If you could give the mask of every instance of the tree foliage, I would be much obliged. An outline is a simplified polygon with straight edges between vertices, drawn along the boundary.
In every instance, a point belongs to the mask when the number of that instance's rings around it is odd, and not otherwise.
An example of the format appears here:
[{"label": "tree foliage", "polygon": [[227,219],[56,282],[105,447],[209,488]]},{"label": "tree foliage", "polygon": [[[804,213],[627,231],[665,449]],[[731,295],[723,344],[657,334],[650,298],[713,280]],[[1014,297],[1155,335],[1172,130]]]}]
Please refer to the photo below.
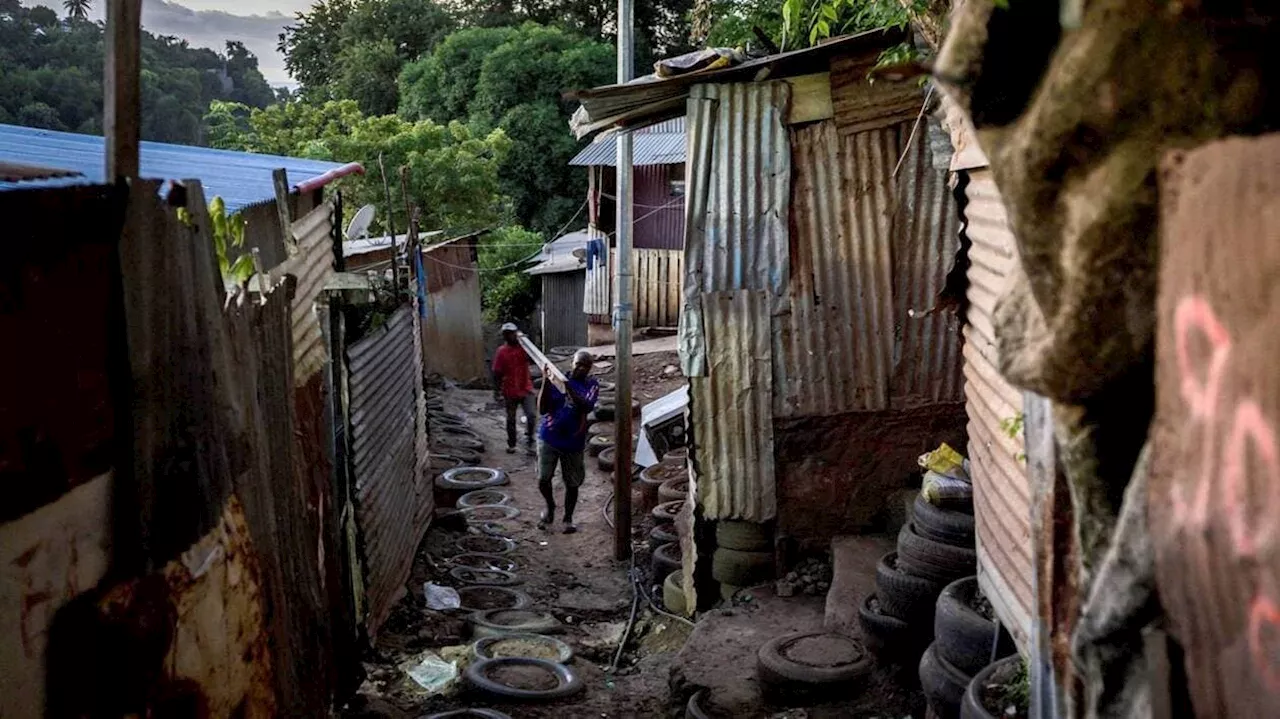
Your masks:
[{"label": "tree foliage", "polygon": [[544,242],[543,236],[520,227],[507,226],[488,234],[477,247],[478,261],[481,271],[481,284],[485,318],[492,323],[526,319],[532,315],[538,299],[538,285],[535,278],[522,271],[527,265],[527,261],[540,250]]},{"label": "tree foliage", "polygon": [[[694,11],[695,26],[705,28],[706,44],[714,46],[738,46],[758,42],[752,28],[758,28],[780,49],[793,49],[808,47],[831,37],[885,27],[906,27],[910,19],[910,11],[901,0],[780,0],[704,0]],[[925,0],[912,0],[914,6],[923,6]]]},{"label": "tree foliage", "polygon": [[584,172],[567,164],[582,145],[572,137],[567,124],[573,105],[560,99],[563,89],[606,84],[614,75],[614,48],[554,27],[526,23],[517,28],[470,28],[451,35],[429,56],[407,66],[400,77],[400,109],[407,118],[465,122],[483,130],[499,128],[512,140],[512,148],[501,168],[503,193],[511,198],[516,220],[529,229],[549,234],[563,227],[586,196]]},{"label": "tree foliage", "polygon": [[[97,134],[102,132],[103,25],[79,20],[62,23],[50,9],[37,6],[28,9],[11,0],[0,4],[0,10],[10,19],[0,24],[0,121],[47,129]],[[258,69],[257,59],[238,42],[228,43],[225,56],[205,48],[194,48],[172,36],[158,36],[142,32],[142,135],[145,139],[199,145],[203,139],[202,117],[214,99],[234,100],[249,106],[263,107],[275,97]]]},{"label": "tree foliage", "polygon": [[[344,162],[359,161],[366,167],[365,175],[344,180],[343,190],[351,207],[372,203],[385,209],[385,193],[378,167],[380,156],[387,170],[393,197],[393,229],[403,233],[408,226],[397,170],[401,165],[409,168],[409,197],[422,210],[422,229],[476,229],[500,223],[508,211],[499,191],[498,168],[512,144],[500,130],[477,136],[461,123],[440,124],[427,120],[412,122],[396,116],[365,116],[352,99],[315,104],[299,100],[254,111],[231,103],[214,103],[208,118],[211,143],[216,147]],[[379,226],[386,232],[384,209],[379,212]]]},{"label": "tree foliage", "polygon": [[431,0],[319,0],[309,11],[297,14],[293,25],[287,26],[279,38],[279,49],[286,57],[286,68],[299,83],[305,96],[314,101],[337,98],[357,100],[363,113],[378,115],[393,112],[397,105],[397,79],[404,64],[429,53],[456,25],[455,20],[442,6]]}]

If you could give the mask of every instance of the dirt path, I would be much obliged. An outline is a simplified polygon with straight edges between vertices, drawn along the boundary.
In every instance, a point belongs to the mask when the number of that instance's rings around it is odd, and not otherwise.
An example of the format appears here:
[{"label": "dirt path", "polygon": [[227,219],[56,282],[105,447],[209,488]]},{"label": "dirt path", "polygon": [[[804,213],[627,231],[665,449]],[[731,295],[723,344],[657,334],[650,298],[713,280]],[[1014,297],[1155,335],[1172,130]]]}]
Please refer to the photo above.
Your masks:
[{"label": "dirt path", "polygon": [[[540,531],[536,525],[543,502],[536,485],[536,459],[523,453],[505,454],[505,425],[501,410],[491,408],[488,391],[448,390],[440,393],[447,410],[465,416],[487,444],[482,464],[506,470],[511,482],[506,490],[522,513],[507,524],[508,534],[518,545],[513,554],[523,583],[519,588],[534,599],[535,607],[551,612],[565,625],[563,637],[578,653],[572,665],[583,679],[587,690],[573,699],[552,705],[506,705],[505,710],[518,717],[648,717],[668,714],[668,669],[689,633],[685,625],[643,610],[618,673],[605,674],[617,645],[617,638],[629,615],[633,596],[628,575],[629,565],[612,560],[612,530],[601,513],[611,495],[611,478],[590,460],[575,519],[580,530],[574,535]],[[468,644],[469,631],[464,619],[426,609],[422,588],[424,581],[456,585],[442,565],[460,535],[435,526],[420,547],[406,597],[396,609],[365,664],[369,678],[345,716],[417,716],[435,711],[497,704],[485,698],[465,695],[424,698],[399,665],[427,649],[439,650]],[[683,380],[667,371],[675,357],[665,353],[648,357],[636,367],[636,395],[645,402],[677,387]],[[636,517],[634,538],[640,540],[649,527]],[[557,480],[557,498],[564,492]],[[645,553],[637,561],[648,561]]]}]

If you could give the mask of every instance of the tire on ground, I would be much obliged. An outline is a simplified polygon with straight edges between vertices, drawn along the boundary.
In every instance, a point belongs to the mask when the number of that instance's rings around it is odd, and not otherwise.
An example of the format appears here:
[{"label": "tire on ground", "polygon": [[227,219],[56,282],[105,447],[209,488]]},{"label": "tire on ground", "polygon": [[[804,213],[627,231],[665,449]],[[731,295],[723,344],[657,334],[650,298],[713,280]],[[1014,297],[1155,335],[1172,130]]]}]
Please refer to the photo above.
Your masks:
[{"label": "tire on ground", "polygon": [[980,615],[969,605],[979,590],[976,576],[970,576],[956,581],[946,586],[938,597],[934,624],[936,649],[941,657],[966,674],[975,674],[991,662],[994,644],[998,660],[1016,650],[1007,639],[996,634],[1003,635],[996,623]]},{"label": "tire on ground", "polygon": [[664,582],[669,573],[680,571],[682,566],[682,559],[681,548],[678,542],[673,542],[659,547],[651,556],[652,582],[655,584]]},{"label": "tire on ground", "polygon": [[868,674],[872,665],[871,657],[861,642],[840,634],[821,632],[804,632],[780,636],[765,643],[757,652],[757,675],[769,694],[783,701],[799,698],[820,698],[857,691],[857,682]]},{"label": "tire on ground", "polygon": [[671,524],[656,524],[650,532],[648,542],[651,552],[655,551],[661,546],[678,541],[678,535]]},{"label": "tire on ground", "polygon": [[595,435],[590,438],[587,445],[588,455],[594,457],[598,457],[605,449],[609,449],[615,445],[615,438],[611,435]]},{"label": "tire on ground", "polygon": [[683,499],[659,504],[651,511],[651,516],[656,524],[664,524],[669,525],[673,524],[677,516],[683,509],[685,501]]},{"label": "tire on ground", "polygon": [[960,704],[971,678],[945,660],[938,656],[935,645],[930,645],[921,658],[919,668],[919,674],[922,690],[931,709],[942,719],[958,719]]},{"label": "tire on ground", "polygon": [[906,621],[932,621],[933,613],[937,598],[942,589],[943,585],[930,579],[914,576],[902,571],[895,566],[897,561],[897,552],[890,552],[879,559],[876,571],[877,596],[883,613]]},{"label": "tire on ground", "polygon": [[739,586],[753,586],[768,582],[774,578],[774,556],[772,552],[748,552],[730,549],[719,548],[713,553],[712,568],[712,576],[719,582]]},{"label": "tire on ground", "polygon": [[774,548],[766,525],[752,522],[732,520],[721,520],[716,525],[716,536],[717,546],[733,550],[752,552],[770,551]]},{"label": "tire on ground", "polygon": [[686,477],[668,480],[662,483],[658,489],[658,502],[663,503],[672,501],[683,500],[688,497],[689,481]]},{"label": "tire on ground", "polygon": [[957,579],[975,573],[977,561],[975,549],[967,547],[958,547],[942,543],[923,537],[916,532],[913,524],[909,523],[901,529],[898,539],[898,557],[900,565],[910,574],[940,582],[948,583]]},{"label": "tire on ground", "polygon": [[600,470],[607,472],[612,472],[615,467],[615,448],[611,446],[602,450],[597,457],[597,464]]},{"label": "tire on ground", "polygon": [[443,489],[474,491],[508,484],[509,480],[505,472],[500,469],[472,466],[463,466],[445,470],[436,481],[437,486]]},{"label": "tire on ground", "polygon": [[[499,697],[527,701],[546,701],[560,699],[577,694],[584,688],[584,684],[574,671],[566,665],[546,660],[523,657],[505,657],[500,659],[477,660],[468,667],[465,673],[466,682],[476,689]],[[548,689],[534,689],[514,687],[503,684],[490,678],[489,672],[502,667],[522,667],[541,670],[556,679],[556,687]]]},{"label": "tire on ground", "polygon": [[918,495],[913,503],[912,516],[917,532],[925,537],[940,542],[965,547],[973,547],[975,540],[974,515],[954,510],[937,507],[925,499],[922,495]]},{"label": "tire on ground", "polygon": [[611,422],[615,420],[616,414],[615,406],[610,403],[601,403],[596,405],[595,414],[597,420],[603,422]]},{"label": "tire on ground", "polygon": [[1022,661],[1021,657],[1015,654],[995,662],[980,670],[971,680],[968,685],[961,703],[960,714],[960,719],[994,719],[995,715],[984,706],[980,695],[987,684],[1007,681],[1018,671]]},{"label": "tire on ground", "polygon": [[525,609],[498,609],[473,612],[469,618],[477,637],[520,633],[551,634],[563,631],[563,626],[549,613]]},{"label": "tire on ground", "polygon": [[681,572],[673,571],[666,576],[663,585],[663,604],[666,610],[677,615],[684,616],[687,612],[687,600],[681,585]]},{"label": "tire on ground", "polygon": [[864,599],[859,608],[859,622],[864,642],[869,648],[888,663],[907,664],[914,666],[919,660],[920,653],[931,640],[931,627],[926,631],[903,620],[882,613],[874,608],[879,606],[879,600],[875,594],[870,594]]}]

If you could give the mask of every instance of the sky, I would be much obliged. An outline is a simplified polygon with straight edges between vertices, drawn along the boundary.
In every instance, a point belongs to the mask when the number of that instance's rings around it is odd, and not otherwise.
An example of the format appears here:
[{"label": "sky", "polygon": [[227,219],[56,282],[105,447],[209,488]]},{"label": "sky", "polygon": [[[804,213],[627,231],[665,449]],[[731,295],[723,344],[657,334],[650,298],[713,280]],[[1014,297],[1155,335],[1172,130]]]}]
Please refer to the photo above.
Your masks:
[{"label": "sky", "polygon": [[[293,21],[294,13],[308,9],[314,0],[184,0],[180,3],[163,0],[142,0],[142,24],[147,31],[157,35],[172,35],[185,39],[193,46],[223,51],[227,40],[239,40],[259,58],[260,70],[272,86],[295,85],[284,69],[284,59],[276,50],[279,34],[284,26]],[[63,15],[62,0],[26,0],[25,4],[48,6]],[[102,19],[106,0],[94,0],[90,16],[96,20]]]}]

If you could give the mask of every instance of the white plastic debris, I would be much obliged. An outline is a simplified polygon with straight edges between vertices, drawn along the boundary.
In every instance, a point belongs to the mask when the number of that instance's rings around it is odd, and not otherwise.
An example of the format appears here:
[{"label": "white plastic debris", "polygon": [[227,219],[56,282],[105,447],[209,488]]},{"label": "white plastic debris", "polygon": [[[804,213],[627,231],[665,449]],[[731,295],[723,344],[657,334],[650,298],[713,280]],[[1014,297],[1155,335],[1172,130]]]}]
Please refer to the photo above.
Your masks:
[{"label": "white plastic debris", "polygon": [[406,674],[429,695],[444,693],[458,680],[459,674],[457,663],[446,661],[431,651],[425,651],[417,661],[410,660],[401,665]]},{"label": "white plastic debris", "polygon": [[456,590],[450,587],[427,582],[424,586],[424,593],[428,607],[433,610],[458,609],[461,605],[460,597]]}]

